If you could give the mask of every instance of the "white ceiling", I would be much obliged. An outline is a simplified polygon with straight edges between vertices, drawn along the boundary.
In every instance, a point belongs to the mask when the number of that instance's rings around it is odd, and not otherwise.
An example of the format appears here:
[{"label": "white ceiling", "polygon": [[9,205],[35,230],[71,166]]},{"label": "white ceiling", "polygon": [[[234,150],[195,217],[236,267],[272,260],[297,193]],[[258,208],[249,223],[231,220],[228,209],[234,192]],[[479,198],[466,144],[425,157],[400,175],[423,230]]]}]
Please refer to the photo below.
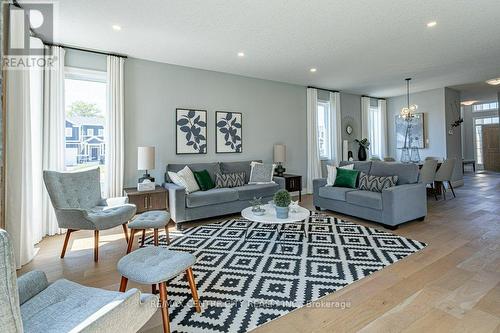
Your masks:
[{"label": "white ceiling", "polygon": [[453,86],[449,87],[461,92],[461,100],[466,101],[475,100],[479,102],[488,102],[497,101],[500,91],[500,85],[494,86],[486,83],[484,81],[480,82]]},{"label": "white ceiling", "polygon": [[[60,0],[56,42],[121,53],[134,57],[174,64],[304,85],[311,85],[363,94],[388,97],[404,93],[404,77],[413,76],[412,92],[479,81],[500,76],[500,25],[498,20],[500,0],[336,0],[143,0]],[[437,26],[427,29],[426,22],[437,20]],[[110,28],[114,24],[122,25],[119,33]],[[235,55],[241,50],[247,55],[241,59]],[[311,67],[318,68],[316,73],[308,72]]]}]

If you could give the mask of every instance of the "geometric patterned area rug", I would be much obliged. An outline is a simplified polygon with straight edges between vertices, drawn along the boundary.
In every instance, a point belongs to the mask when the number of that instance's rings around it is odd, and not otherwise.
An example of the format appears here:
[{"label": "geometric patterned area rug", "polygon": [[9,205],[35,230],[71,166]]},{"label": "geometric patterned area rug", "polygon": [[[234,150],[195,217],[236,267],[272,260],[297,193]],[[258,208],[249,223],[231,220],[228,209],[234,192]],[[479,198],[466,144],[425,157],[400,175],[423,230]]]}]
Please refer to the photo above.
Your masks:
[{"label": "geometric patterned area rug", "polygon": [[[409,239],[321,214],[312,214],[307,222],[307,240],[303,231],[304,224],[288,224],[279,232],[275,226],[263,225],[240,218],[186,229],[171,241],[170,249],[190,252],[198,258],[193,269],[203,312],[199,314],[194,311],[190,291],[184,273],[168,282],[167,288],[172,332],[245,332],[336,291],[425,247],[425,243]],[[145,246],[153,246],[152,236],[145,238]],[[165,237],[161,235],[160,246],[166,246]],[[245,239],[246,229],[249,237]]]}]

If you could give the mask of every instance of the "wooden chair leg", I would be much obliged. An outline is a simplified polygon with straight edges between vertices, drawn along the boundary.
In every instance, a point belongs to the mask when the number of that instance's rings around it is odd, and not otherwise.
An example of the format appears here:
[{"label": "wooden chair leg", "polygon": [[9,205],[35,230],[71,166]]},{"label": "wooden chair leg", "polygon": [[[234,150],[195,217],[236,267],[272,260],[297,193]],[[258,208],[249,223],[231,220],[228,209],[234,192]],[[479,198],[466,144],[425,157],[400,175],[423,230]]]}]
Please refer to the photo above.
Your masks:
[{"label": "wooden chair leg", "polygon": [[197,291],[196,284],[194,278],[193,271],[192,273],[192,268],[188,268],[186,271],[186,275],[188,280],[192,295],[195,306],[196,312],[200,313],[201,312],[201,308]]},{"label": "wooden chair leg", "polygon": [[98,262],[98,257],[99,239],[99,230],[94,230],[94,261],[97,262]]},{"label": "wooden chair leg", "polygon": [[163,332],[166,333],[170,333],[170,329],[168,303],[167,293],[166,286],[165,282],[159,283],[160,303],[161,310],[163,325]]},{"label": "wooden chair leg", "polygon": [[446,188],[444,184],[444,180],[441,184],[442,188],[443,196],[444,200],[446,200]]},{"label": "wooden chair leg", "polygon": [[142,231],[141,246],[141,247],[144,246],[145,238],[145,231],[147,230],[143,229]]},{"label": "wooden chair leg", "polygon": [[159,235],[158,230],[156,227],[154,230],[154,246],[159,246],[159,238],[158,240]]},{"label": "wooden chair leg", "polygon": [[120,292],[125,292],[126,290],[128,279],[129,278],[127,278],[123,276],[122,275],[119,289]]},{"label": "wooden chair leg", "polygon": [[448,183],[452,192],[452,193],[454,197],[455,199],[456,197],[453,186],[452,187],[451,181],[448,181]]},{"label": "wooden chair leg", "polygon": [[70,235],[75,230],[71,229],[67,229],[63,246],[61,253],[60,258],[64,258],[67,247],[69,241]]},{"label": "wooden chair leg", "polygon": [[131,229],[131,233],[129,237],[128,247],[127,248],[127,252],[126,252],[127,254],[130,253],[132,248],[135,234],[136,230],[135,229]]},{"label": "wooden chair leg", "polygon": [[437,193],[437,191],[434,185],[434,183],[431,183],[431,188],[436,201],[438,200]]},{"label": "wooden chair leg", "polygon": [[170,245],[170,239],[168,227],[169,226],[165,226],[165,230],[166,236],[167,245]]},{"label": "wooden chair leg", "polygon": [[129,239],[127,227],[127,223],[123,223],[125,224],[122,224],[123,231],[125,236],[125,239],[128,245],[128,243]]}]

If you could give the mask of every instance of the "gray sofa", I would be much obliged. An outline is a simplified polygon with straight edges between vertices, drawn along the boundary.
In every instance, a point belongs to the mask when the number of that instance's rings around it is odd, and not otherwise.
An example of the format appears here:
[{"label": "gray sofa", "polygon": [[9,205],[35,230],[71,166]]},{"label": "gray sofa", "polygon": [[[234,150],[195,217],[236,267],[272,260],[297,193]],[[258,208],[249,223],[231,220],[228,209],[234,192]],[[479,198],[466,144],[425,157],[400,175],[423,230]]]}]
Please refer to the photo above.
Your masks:
[{"label": "gray sofa", "polygon": [[359,162],[361,161],[350,162],[342,161],[339,166],[354,163],[354,169],[371,175],[382,176],[398,175],[397,186],[386,189],[381,193],[348,188],[326,186],[326,179],[313,179],[313,187],[314,191],[313,200],[316,209],[326,209],[377,222],[390,229],[396,229],[399,224],[416,219],[423,220],[427,213],[426,185],[418,182],[419,170],[418,165],[376,161]]},{"label": "gray sofa", "polygon": [[[269,184],[253,185],[245,184],[244,186],[231,188],[218,188],[186,194],[184,187],[179,186],[171,182],[167,172],[165,174],[165,183],[162,185],[169,191],[169,208],[172,220],[177,223],[223,215],[237,213],[246,207],[250,206],[249,201],[256,197],[262,197],[263,203],[272,200],[274,193],[280,189],[285,189],[285,179],[281,177],[273,177],[275,184]],[[192,171],[198,171],[207,170],[215,183],[215,175],[219,172],[223,173],[246,172],[246,184],[249,180],[251,167],[250,166],[251,161],[244,161],[242,162],[224,162],[185,164],[167,164],[166,171],[177,172],[187,165]]]}]

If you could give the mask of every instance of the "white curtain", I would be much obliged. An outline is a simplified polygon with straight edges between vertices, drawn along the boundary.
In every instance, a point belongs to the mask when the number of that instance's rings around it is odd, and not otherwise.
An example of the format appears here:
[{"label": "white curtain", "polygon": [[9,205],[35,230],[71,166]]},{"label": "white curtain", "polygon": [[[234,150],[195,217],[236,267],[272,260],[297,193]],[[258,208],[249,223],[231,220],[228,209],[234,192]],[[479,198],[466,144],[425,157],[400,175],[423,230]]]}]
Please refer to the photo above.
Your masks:
[{"label": "white curtain", "polygon": [[124,160],[124,61],[123,57],[107,56],[107,125],[108,129],[107,134],[106,160],[107,168],[107,176],[106,193],[108,198],[123,196]]},{"label": "white curtain", "polygon": [[[28,69],[12,69],[6,71],[6,149],[6,153],[5,216],[5,227],[11,236],[17,269],[31,260],[35,254],[32,227],[33,213],[32,208],[34,199],[33,192],[33,171],[32,167],[33,143],[31,132],[30,87],[30,74]],[[24,34],[18,31],[24,31],[24,20],[19,16],[13,15],[11,10],[10,23],[10,35],[12,39],[24,38]]]},{"label": "white curtain", "polygon": [[[64,158],[65,140],[65,114],[64,91],[64,75],[65,67],[64,63],[65,51],[62,47],[53,46],[46,48],[46,58],[53,57],[54,63],[52,67],[44,68],[43,95],[43,170],[57,171],[62,172],[65,168]],[[52,235],[62,233],[62,230],[58,226],[54,210],[50,201],[48,193],[44,185],[42,183],[42,208],[43,220],[40,231],[39,239],[46,235]],[[40,178],[42,174],[40,170]]]},{"label": "white curtain", "polygon": [[341,121],[340,98],[340,93],[336,92],[330,92],[330,99],[331,121],[331,140],[332,154],[332,158],[335,162],[338,165],[342,159],[342,134]]},{"label": "white curtain", "polygon": [[318,98],[317,89],[311,88],[307,88],[307,193],[313,193],[313,179],[321,178],[321,167],[318,140]]},{"label": "white curtain", "polygon": [[387,129],[387,104],[386,100],[380,99],[378,101],[378,107],[380,115],[380,120],[381,146],[381,154],[380,158],[382,159],[387,156],[387,144],[388,140]]},{"label": "white curtain", "polygon": [[370,135],[369,130],[369,125],[370,127],[369,121],[370,101],[370,97],[361,97],[361,118],[362,116],[361,123],[361,138],[359,139],[369,138]]}]

